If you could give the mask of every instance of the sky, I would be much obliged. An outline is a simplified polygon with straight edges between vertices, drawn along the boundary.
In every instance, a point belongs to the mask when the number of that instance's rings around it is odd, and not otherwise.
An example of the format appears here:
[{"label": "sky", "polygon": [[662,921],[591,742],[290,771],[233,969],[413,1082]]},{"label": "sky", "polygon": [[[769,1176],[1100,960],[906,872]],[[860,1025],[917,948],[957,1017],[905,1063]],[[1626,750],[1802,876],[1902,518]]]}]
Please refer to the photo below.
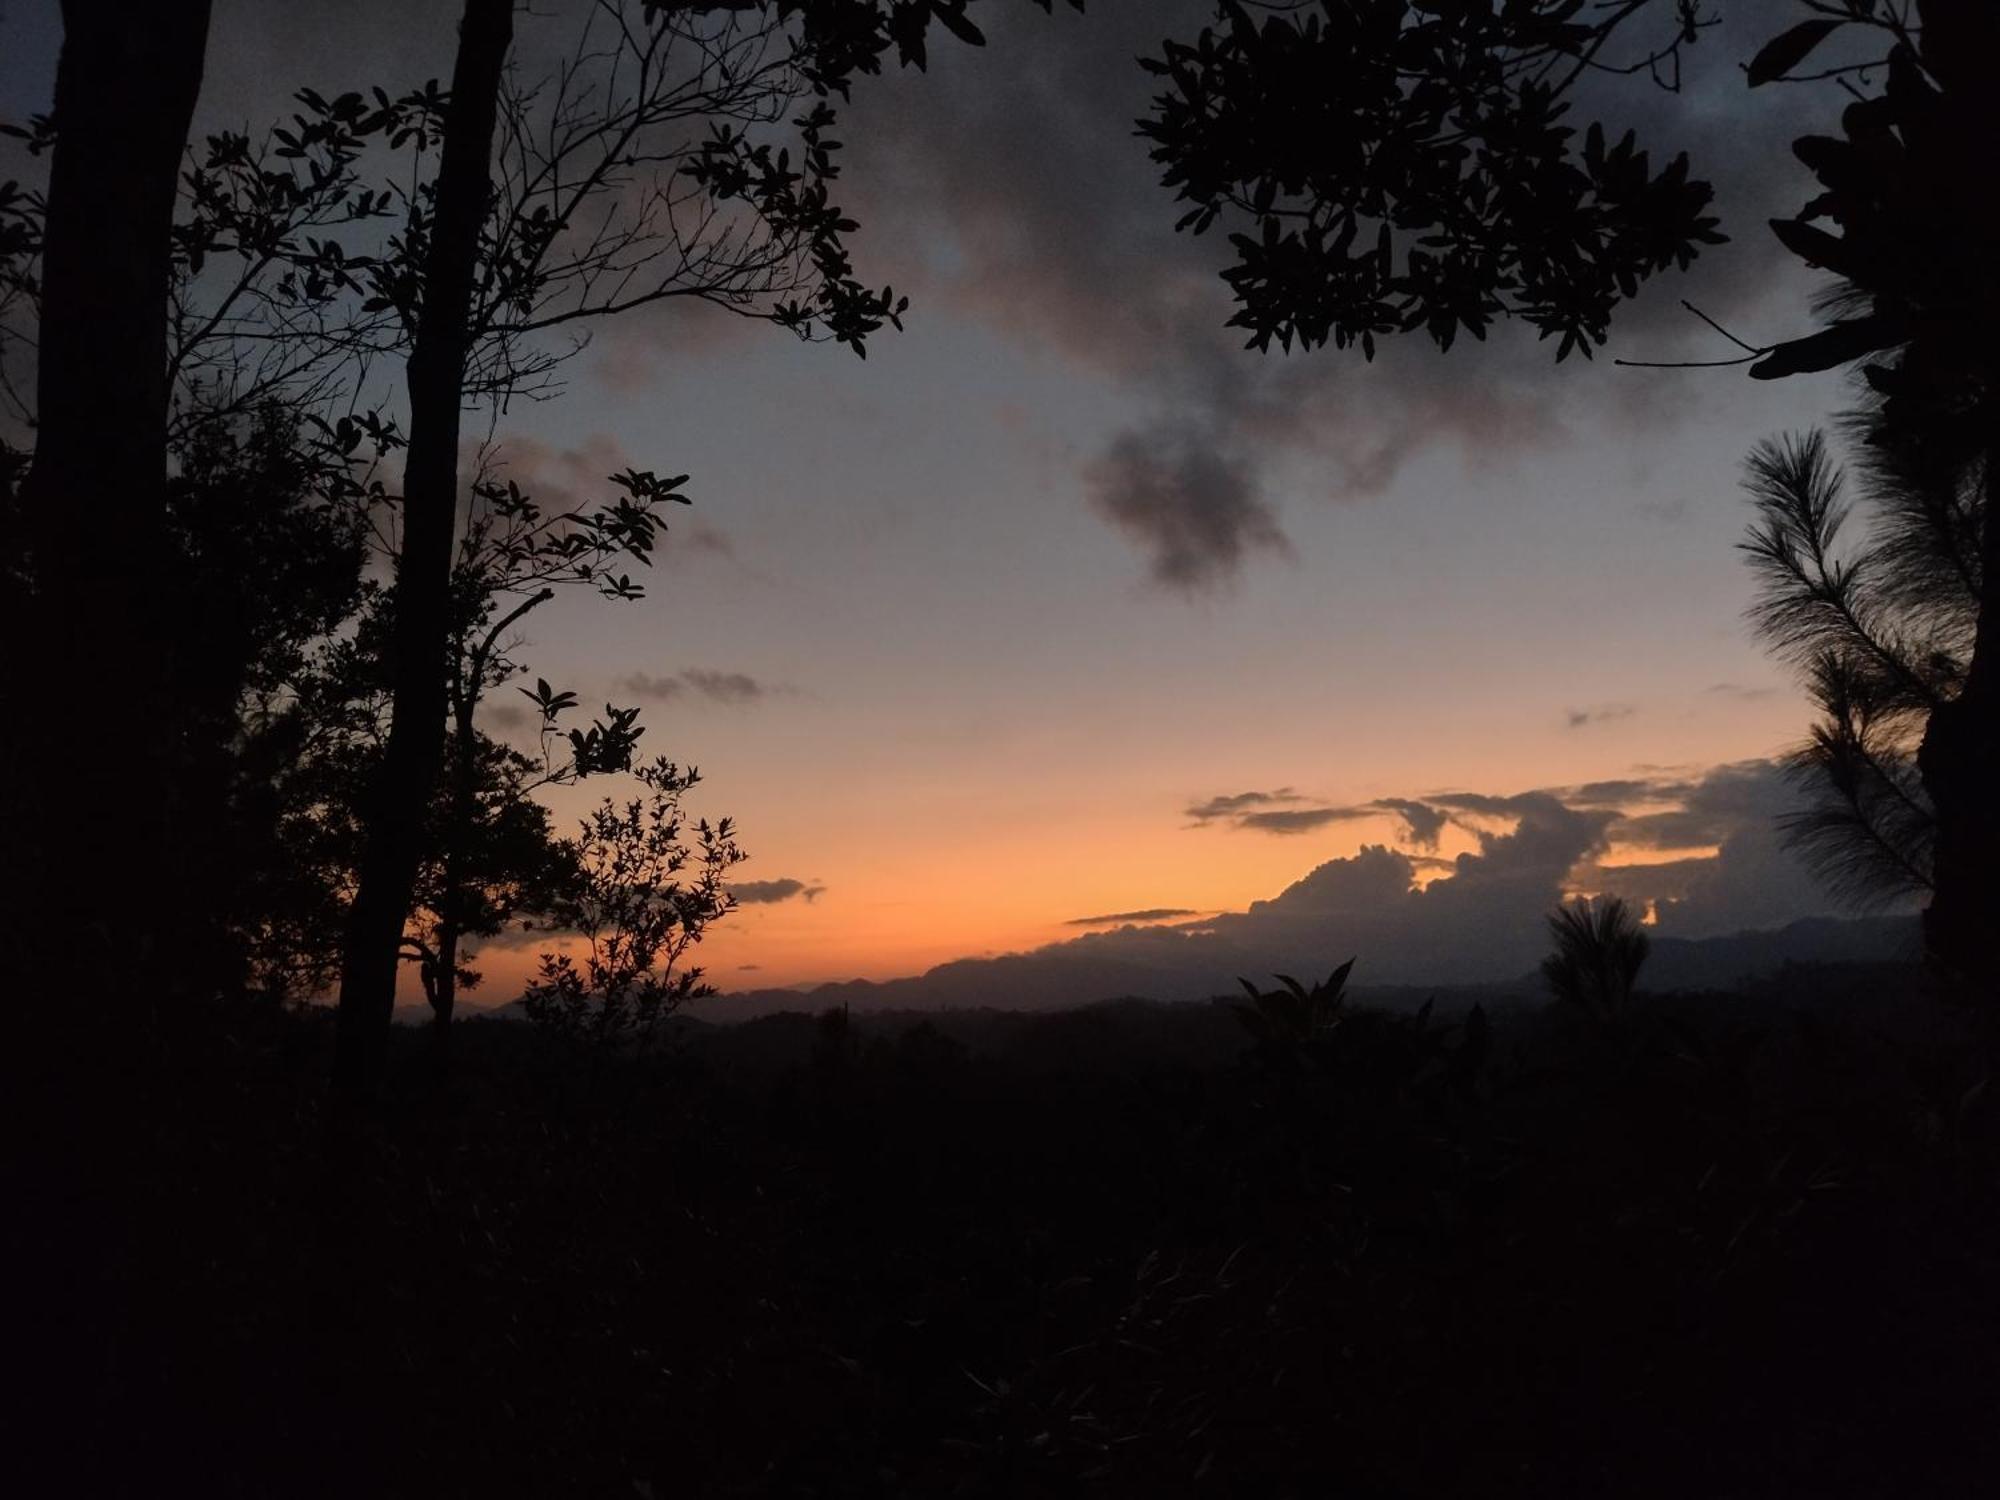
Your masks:
[{"label": "sky", "polygon": [[[1740,68],[1781,10],[1777,0],[1720,0],[1680,96],[1626,81],[1583,103],[1711,176],[1730,242],[1620,311],[1609,350],[1561,365],[1522,327],[1446,354],[1404,339],[1370,365],[1353,353],[1251,354],[1230,329],[1223,241],[1173,234],[1177,212],[1133,128],[1154,87],[1133,59],[1198,29],[1210,8],[1196,0],[1090,0],[1088,15],[982,0],[983,50],[937,41],[929,70],[860,80],[840,123],[857,274],[911,296],[905,331],[871,339],[867,358],[707,311],[643,311],[601,328],[555,400],[513,410],[497,429],[509,477],[545,495],[588,495],[626,464],[692,476],[643,602],[564,599],[535,615],[522,659],[587,702],[642,703],[650,749],[702,767],[697,811],[734,817],[751,860],[739,870],[741,904],[700,949],[723,989],[909,975],[948,960],[1043,949],[1165,951],[1216,935],[1302,963],[1356,952],[1376,979],[1497,977],[1533,965],[1540,913],[1567,892],[1621,890],[1651,908],[1661,931],[1699,936],[1831,910],[1776,838],[1787,794],[1770,761],[1804,736],[1810,710],[1743,624],[1752,581],[1734,548],[1749,518],[1738,470],[1756,440],[1820,421],[1842,398],[1834,377],[1759,385],[1736,370],[1635,370],[1610,363],[1725,355],[1683,298],[1757,344],[1806,329],[1813,286],[1761,227],[1810,191],[1783,143],[1840,107],[1837,95],[1744,87]],[[451,72],[452,6],[218,0],[197,129],[268,122],[292,87],[410,86]],[[46,107],[59,31],[53,0],[0,0],[0,118]],[[483,957],[488,1001],[517,993],[533,952],[502,943]],[[570,23],[574,0],[551,0],[521,22],[529,44]],[[559,794],[568,820],[605,788]]]}]

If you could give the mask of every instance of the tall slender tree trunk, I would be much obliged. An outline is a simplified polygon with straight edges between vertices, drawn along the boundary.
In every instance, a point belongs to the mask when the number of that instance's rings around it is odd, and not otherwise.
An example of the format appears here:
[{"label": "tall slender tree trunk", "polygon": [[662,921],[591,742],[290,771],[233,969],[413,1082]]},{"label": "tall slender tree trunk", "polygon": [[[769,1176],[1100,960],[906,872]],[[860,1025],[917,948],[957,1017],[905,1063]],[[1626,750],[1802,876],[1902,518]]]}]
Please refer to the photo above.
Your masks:
[{"label": "tall slender tree trunk", "polygon": [[491,197],[490,162],[502,68],[512,37],[512,0],[466,0],[448,108],[416,339],[406,368],[410,431],[404,483],[402,547],[398,563],[391,645],[392,715],[384,759],[367,804],[367,840],[345,938],[337,1026],[335,1085],[348,1097],[370,1093],[380,1080],[393,1008],[401,939],[424,849],[425,809],[437,781],[445,736],[450,574],[457,493],[460,421],[480,229]]},{"label": "tall slender tree trunk", "polygon": [[163,946],[175,927],[169,836],[175,751],[172,629],[177,609],[166,523],[167,316],[172,222],[181,157],[200,84],[209,16],[209,0],[162,0],[138,7],[109,0],[65,0],[54,111],[58,133],[48,185],[36,383],[38,422],[34,458],[21,495],[34,595],[26,614],[28,637],[8,654],[38,690],[28,696],[24,775],[11,778],[25,846],[11,852],[10,919],[26,917],[25,942],[58,945],[75,960],[66,977],[89,986],[89,1002],[128,1012],[157,1000],[156,986],[172,974]]},{"label": "tall slender tree trunk", "polygon": [[[0,1115],[23,1165],[12,1175],[0,1253],[35,1290],[10,1333],[48,1408],[17,1423],[27,1448],[9,1463],[27,1489],[105,1490],[112,1455],[131,1442],[130,1370],[145,1368],[145,1348],[121,1271],[133,1247],[131,1208],[145,1138],[134,1126],[150,1079],[148,1042],[163,989],[181,987],[169,942],[187,908],[171,857],[177,787],[173,632],[179,603],[166,524],[167,316],[173,215],[181,157],[200,85],[209,19],[209,0],[65,0],[45,222],[36,379],[38,433],[21,497],[21,545],[30,589],[8,621],[22,635],[0,647],[23,692],[5,730],[3,949],[16,1023]],[[44,1443],[51,1467],[37,1474]]]},{"label": "tall slender tree trunk", "polygon": [[[1960,696],[1932,714],[1919,753],[1919,767],[1937,816],[1932,901],[1924,916],[1926,949],[1943,968],[2000,1001],[2000,439],[1986,451],[1979,615],[1972,660]],[[2000,408],[1989,419],[2000,426]]]}]

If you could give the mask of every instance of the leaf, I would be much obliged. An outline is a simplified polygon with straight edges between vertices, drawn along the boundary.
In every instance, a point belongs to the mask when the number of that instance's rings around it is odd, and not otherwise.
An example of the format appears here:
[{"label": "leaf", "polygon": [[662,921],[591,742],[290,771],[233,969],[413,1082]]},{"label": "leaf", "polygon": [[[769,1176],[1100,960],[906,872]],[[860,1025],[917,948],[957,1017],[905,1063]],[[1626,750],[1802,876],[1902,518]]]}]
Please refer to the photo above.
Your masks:
[{"label": "leaf", "polygon": [[985,45],[985,37],[978,27],[964,14],[962,4],[956,7],[949,6],[946,0],[933,0],[932,10],[937,20],[957,38],[968,45],[981,46]]},{"label": "leaf", "polygon": [[1882,316],[1839,321],[1818,333],[1779,344],[1748,371],[1752,379],[1769,380],[1831,369],[1902,342],[1905,331],[1899,322]]},{"label": "leaf", "polygon": [[1773,233],[1788,250],[1811,265],[1827,269],[1838,275],[1852,277],[1856,262],[1852,246],[1845,240],[1813,225],[1796,220],[1773,219],[1770,223]]},{"label": "leaf", "polygon": [[1822,18],[1801,22],[1770,41],[1759,51],[1747,69],[1748,82],[1751,88],[1780,79],[1798,65],[1834,31],[1844,24],[1843,20]]}]

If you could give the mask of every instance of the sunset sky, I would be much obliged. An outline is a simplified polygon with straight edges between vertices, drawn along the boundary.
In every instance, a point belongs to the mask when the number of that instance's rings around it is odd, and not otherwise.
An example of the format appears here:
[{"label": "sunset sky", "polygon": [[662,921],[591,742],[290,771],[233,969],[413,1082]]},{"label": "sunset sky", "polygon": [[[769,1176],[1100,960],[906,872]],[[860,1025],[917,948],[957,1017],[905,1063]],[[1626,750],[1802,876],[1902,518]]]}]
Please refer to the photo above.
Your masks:
[{"label": "sunset sky", "polygon": [[[1735,24],[1704,35],[1689,92],[1676,100],[1625,84],[1603,106],[1716,179],[1729,243],[1620,313],[1609,351],[1563,364],[1518,326],[1446,355],[1407,339],[1370,365],[1350,353],[1253,355],[1225,328],[1224,243],[1173,235],[1174,208],[1132,127],[1153,88],[1132,58],[1201,25],[1204,0],[1091,0],[1085,17],[994,0],[976,8],[991,46],[936,45],[930,72],[861,80],[840,124],[858,274],[912,297],[906,329],[853,354],[704,310],[644,313],[605,327],[568,369],[563,399],[512,411],[498,429],[509,476],[544,495],[583,494],[626,464],[693,476],[643,603],[564,599],[534,617],[524,660],[586,703],[643,703],[648,746],[703,768],[699,810],[739,822],[748,902],[703,945],[703,960],[724,989],[909,974],[956,957],[1014,952],[1077,937],[1084,919],[1158,911],[1176,922],[1241,911],[1371,843],[1416,855],[1390,882],[1471,879],[1456,865],[1547,812],[1487,800],[1552,788],[1579,814],[1572,870],[1509,898],[1531,913],[1557,890],[1615,888],[1603,865],[1673,864],[1627,883],[1692,934],[1728,926],[1691,895],[1734,848],[1744,926],[1826,908],[1769,836],[1778,780],[1755,765],[1802,737],[1809,711],[1742,622],[1752,580],[1733,549],[1748,520],[1737,471],[1756,439],[1821,420],[1841,399],[1833,378],[1758,385],[1738,371],[1640,371],[1610,362],[1726,354],[1680,298],[1760,344],[1806,327],[1811,289],[1761,226],[1808,190],[1781,141],[1839,101],[1805,91],[1749,93],[1737,65],[1754,49],[1760,4],[1723,3]],[[292,87],[410,86],[450,74],[454,6],[217,3],[200,126],[268,122]],[[47,107],[58,33],[54,1],[0,0],[0,117]],[[493,949],[483,1001],[515,994],[531,955]],[[1428,830],[1381,799],[1412,799],[1454,818]],[[561,797],[566,817],[599,795],[588,786]],[[1406,929],[1355,923],[1392,945]]]}]

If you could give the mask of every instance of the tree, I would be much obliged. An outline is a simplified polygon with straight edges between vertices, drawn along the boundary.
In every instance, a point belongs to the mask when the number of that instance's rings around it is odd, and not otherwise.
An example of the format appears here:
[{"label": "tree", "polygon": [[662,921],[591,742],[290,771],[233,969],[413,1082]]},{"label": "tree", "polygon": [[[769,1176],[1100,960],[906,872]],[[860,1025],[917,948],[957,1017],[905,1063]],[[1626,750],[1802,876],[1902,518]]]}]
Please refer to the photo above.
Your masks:
[{"label": "tree", "polygon": [[1650,940],[1621,897],[1576,900],[1560,907],[1546,919],[1556,950],[1544,960],[1540,970],[1553,995],[1561,1003],[1582,1009],[1604,1021],[1623,1011],[1630,1002],[1637,976],[1650,949]]},{"label": "tree", "polygon": [[629,469],[608,479],[618,494],[608,502],[550,513],[513,483],[483,477],[473,482],[454,566],[446,795],[438,801],[433,890],[418,906],[430,912],[429,942],[405,936],[419,951],[441,1050],[446,1044],[462,969],[458,957],[461,936],[494,936],[518,911],[546,911],[559,885],[561,861],[531,794],[592,775],[626,769],[641,734],[637,709],[606,706],[604,719],[559,737],[556,723],[578,700],[538,679],[535,691],[519,690],[536,705],[542,725],[539,760],[497,746],[475,727],[485,693],[519,673],[507,634],[565,586],[589,588],[611,600],[643,598],[644,588],[615,567],[621,560],[647,566],[663,526],[659,506],[690,503],[679,490],[687,475],[667,480]]},{"label": "tree", "polygon": [[1933,893],[1937,820],[1917,762],[1927,723],[1962,693],[1977,628],[1979,563],[1984,497],[1977,473],[1913,474],[1884,449],[1862,446],[1861,493],[1871,515],[1858,546],[1843,535],[1851,516],[1847,477],[1833,465],[1823,434],[1764,444],[1749,459],[1747,486],[1759,516],[1743,546],[1761,583],[1752,621],[1775,652],[1799,669],[1823,718],[1791,760],[1792,775],[1810,803],[1786,822],[1789,835],[1831,888],[1859,905]]},{"label": "tree", "polygon": [[[153,986],[172,978],[161,945],[174,928],[173,807],[175,611],[166,532],[166,302],[177,169],[201,78],[209,0],[167,0],[138,9],[101,0],[66,0],[53,120],[40,144],[50,151],[49,183],[33,243],[9,245],[10,257],[36,256],[35,450],[16,507],[20,572],[12,583],[28,593],[8,655],[29,670],[29,724],[9,735],[22,763],[7,767],[14,827],[25,837],[9,861],[22,885],[8,891],[8,921],[22,924],[23,943],[51,933],[72,934],[91,1001],[122,1007],[154,1001]],[[75,705],[111,682],[121,684],[127,727],[117,734]],[[115,869],[121,886],[144,893],[114,936],[103,881]]]},{"label": "tree", "polygon": [[402,497],[402,537],[390,645],[392,722],[365,811],[366,837],[343,952],[335,1079],[349,1095],[369,1088],[380,1074],[403,936],[423,852],[421,813],[432,789],[444,741],[446,702],[444,668],[450,564],[458,483],[458,448],[480,231],[490,195],[489,167],[501,72],[512,36],[512,0],[467,0],[443,134],[432,219],[419,256],[422,307],[406,368],[409,436]]},{"label": "tree", "polygon": [[[336,1078],[347,1095],[369,1091],[381,1070],[401,944],[422,855],[419,828],[444,755],[452,536],[459,413],[468,395],[497,401],[542,390],[557,358],[537,338],[655,301],[689,297],[864,350],[865,337],[897,319],[906,302],[855,280],[842,238],[856,227],[829,198],[837,169],[830,95],[846,93],[854,73],[875,71],[892,45],[904,62],[921,65],[930,21],[977,43],[963,0],[791,0],[666,3],[593,0],[571,59],[543,84],[514,88],[503,77],[512,17],[505,0],[468,0],[435,185],[401,196],[406,226],[366,269],[362,318],[342,338],[347,348],[373,353],[408,345],[409,448],[394,606],[392,726],[366,819],[369,832],[343,955]],[[798,106],[797,157],[768,138]]]},{"label": "tree", "polygon": [[[1220,0],[1217,26],[1146,64],[1169,84],[1141,125],[1197,233],[1227,220],[1235,263],[1225,272],[1253,347],[1357,343],[1371,356],[1379,336],[1422,330],[1441,346],[1511,315],[1559,339],[1558,357],[1603,343],[1612,311],[1647,275],[1688,261],[1719,234],[1684,157],[1655,172],[1631,135],[1615,145],[1563,121],[1574,85],[1590,74],[1635,75],[1677,89],[1684,54],[1710,22],[1696,0],[1509,0],[1506,4],[1341,0],[1275,7]],[[1934,471],[1981,472],[1989,496],[2000,470],[2000,209],[1989,187],[2000,10],[1981,0],[1798,0],[1800,20],[1768,41],[1747,67],[1748,84],[1833,78],[1849,93],[1840,138],[1808,135],[1791,146],[1825,190],[1772,231],[1793,255],[1842,279],[1822,330],[1725,360],[1764,380],[1867,362],[1865,376],[1878,395],[1868,439]],[[2000,528],[1981,530],[1977,623],[1962,690],[1929,711],[1917,764],[1936,815],[1935,890],[1926,917],[1927,947],[1945,969],[1990,982],[1998,961],[1984,934],[1998,910],[1985,864],[2000,836],[2000,670]],[[1850,49],[1819,62],[1834,37]],[[1631,45],[1646,21],[1659,29]]]},{"label": "tree", "polygon": [[679,967],[689,949],[701,939],[708,925],[735,908],[724,881],[728,871],[742,859],[730,821],[696,823],[690,848],[680,801],[699,780],[699,773],[661,758],[634,770],[647,795],[620,803],[608,798],[583,822],[569,850],[577,875],[556,907],[555,926],[580,934],[585,944],[581,966],[570,952],[550,951],[541,955],[539,977],[525,992],[526,1011],[538,1027],[607,1047],[631,1041],[643,1049],[655,1040],[659,1025],[689,1000],[710,993],[699,967]]}]

